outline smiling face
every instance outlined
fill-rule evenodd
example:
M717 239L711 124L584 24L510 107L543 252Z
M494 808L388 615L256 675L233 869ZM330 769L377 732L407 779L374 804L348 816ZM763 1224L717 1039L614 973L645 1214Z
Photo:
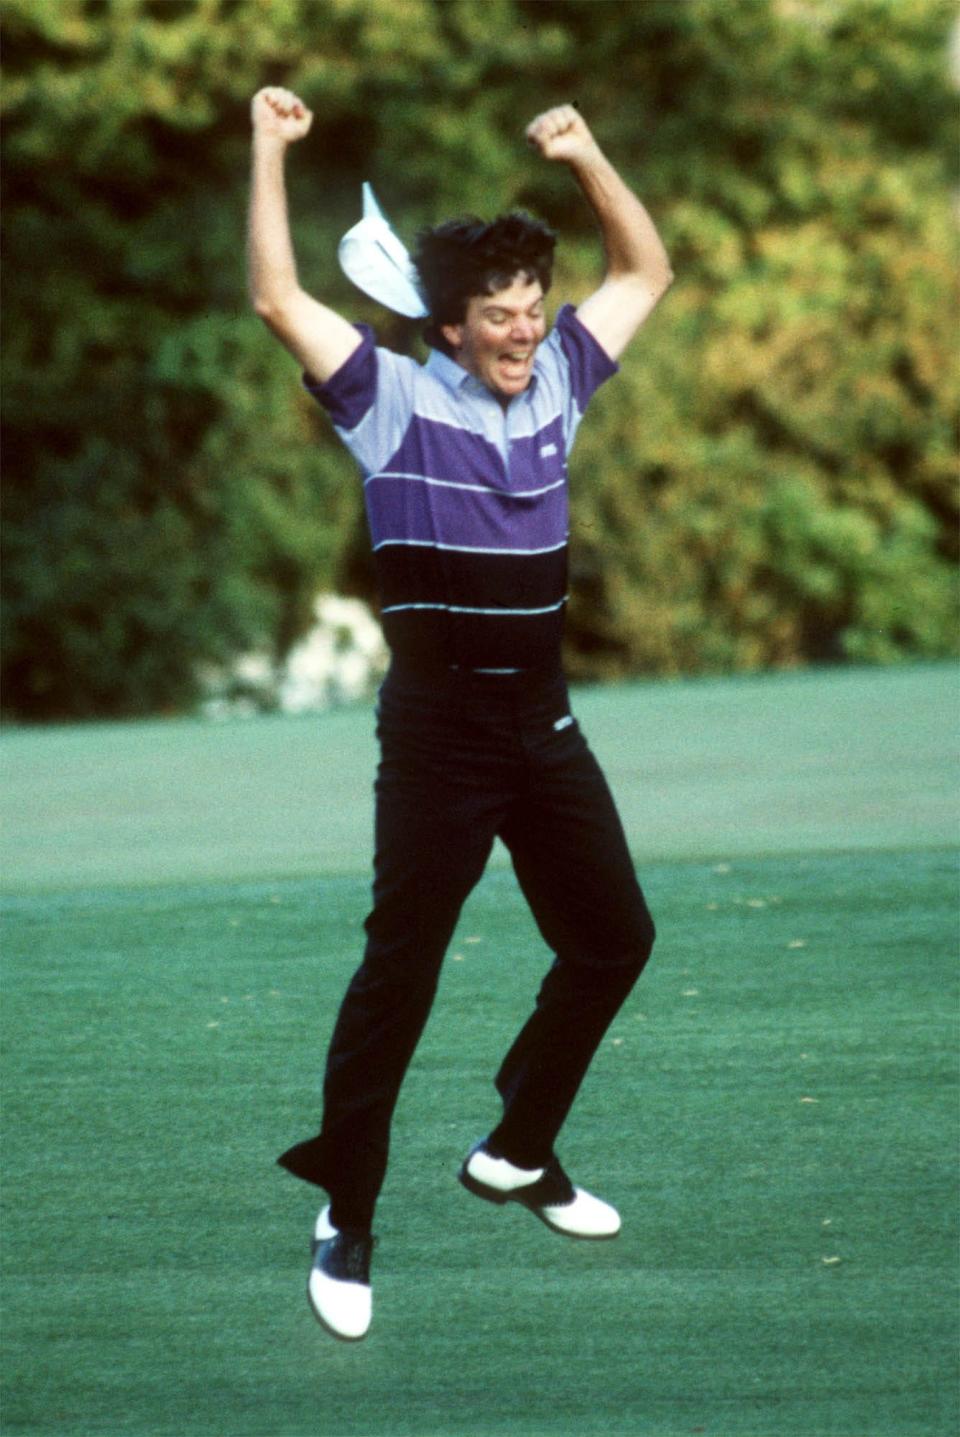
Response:
M466 315L462 324L442 326L442 332L453 352L453 358L504 402L523 392L530 384L536 350L546 334L543 288L538 280L530 281L525 274L518 274L510 286L488 295L472 296L467 302Z

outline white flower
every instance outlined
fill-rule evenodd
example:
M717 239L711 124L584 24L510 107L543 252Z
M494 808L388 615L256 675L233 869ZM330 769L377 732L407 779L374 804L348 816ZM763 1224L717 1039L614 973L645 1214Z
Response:
M362 601L321 593L314 604L315 625L290 651L279 666L265 654L253 652L240 656L227 671L205 672L202 681L209 696L201 710L209 717L222 717L272 709L294 714L324 710L334 704L358 700L370 694L385 672L389 655L379 624Z

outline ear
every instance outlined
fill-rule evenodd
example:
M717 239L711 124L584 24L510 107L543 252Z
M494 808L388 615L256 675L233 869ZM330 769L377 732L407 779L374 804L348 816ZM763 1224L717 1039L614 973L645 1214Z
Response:
M440 331L449 346L454 350L459 350L463 342L463 325L440 325Z

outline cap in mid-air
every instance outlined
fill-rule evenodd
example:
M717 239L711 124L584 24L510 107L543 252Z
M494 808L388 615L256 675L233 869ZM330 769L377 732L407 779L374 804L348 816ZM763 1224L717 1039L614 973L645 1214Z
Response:
M420 318L429 315L419 287L416 270L406 248L392 228L380 206L369 183L364 182L362 187L363 203L363 217L341 239L338 249L338 260L343 271L354 285L392 311L410 318Z

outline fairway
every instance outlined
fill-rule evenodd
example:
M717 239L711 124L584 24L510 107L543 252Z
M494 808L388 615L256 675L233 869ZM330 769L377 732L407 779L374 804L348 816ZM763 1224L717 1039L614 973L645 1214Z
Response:
M614 1244L567 1244L521 1211L478 1204L454 1180L462 1156L496 1117L491 1075L529 1006L548 957L500 854L469 901L445 966L437 1005L400 1100L390 1174L377 1217L373 1330L363 1345L338 1346L312 1320L303 1292L315 1195L273 1166L276 1155L314 1122L324 1050L344 986L357 961L367 901L374 721L365 706L308 719L101 725L10 731L0 745L4 760L4 1437L683 1437L951 1437L957 1430L957 677L951 666L644 684L576 693L573 707L612 780L660 935L651 965L605 1041L559 1145L572 1174L620 1207L625 1230Z

